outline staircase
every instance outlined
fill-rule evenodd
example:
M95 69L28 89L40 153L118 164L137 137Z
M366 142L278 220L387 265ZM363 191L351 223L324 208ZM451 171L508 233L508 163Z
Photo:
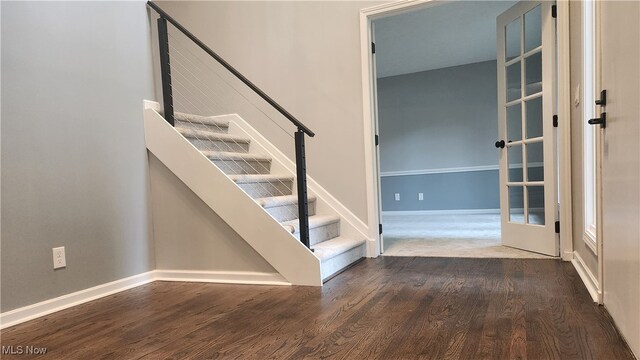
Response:
M316 134L264 92L156 4L148 1L148 6L159 15L157 19L158 46L162 92L162 106L145 102L145 139L147 148L259 254L290 284L317 285L366 255L366 226L335 198L306 174L305 137L313 138ZM294 125L295 163L247 122L283 128L277 117ZM280 115L267 115L266 105Z
M204 116L181 113L175 113L174 129L206 157L215 168L222 172L270 215L274 221L279 222L285 230L293 235L296 239L300 239L300 230L298 218L298 198L294 191L295 177L280 165L277 172L272 171L274 160L268 155L253 151L253 141L235 126L235 134L230 134L231 119L244 121L236 115L218 116ZM331 212L328 206L323 207L328 210L321 214L317 212L318 208L318 197L312 193L308 196L309 226L309 242L314 255L320 259L322 279L325 280L366 255L366 242L364 236L341 236L341 216ZM247 224L251 225L251 219L247 219Z

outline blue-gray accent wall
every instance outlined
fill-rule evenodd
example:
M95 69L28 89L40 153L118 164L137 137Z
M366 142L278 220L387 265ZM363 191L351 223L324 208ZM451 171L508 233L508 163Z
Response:
M413 175L383 176L381 181L382 211L464 210L499 209L499 192L498 169L477 171L476 167L497 167L500 151L493 146L498 137L496 60L482 62L378 79L378 89L381 173L410 172L426 172L430 174ZM541 133L541 116L533 105L528 111L528 133ZM542 188L530 188L530 207L542 207ZM537 146L528 148L528 162L539 164L543 157ZM512 181L522 181L523 174L522 168L510 169ZM542 167L530 169L529 179L542 179ZM511 197L511 202L521 208L523 202L521 192ZM522 165L522 159L512 159L510 165ZM394 193L400 193L400 201L394 201ZM424 193L424 200L418 200L418 193ZM454 167L458 172L446 171Z
M497 166L499 152L493 145L498 136L496 60L383 78L378 80L380 159L382 172L415 171L484 166ZM499 209L499 187L497 170L478 171L449 172L418 175L384 176L381 180L382 206L383 211ZM400 201L394 201L394 193L400 193ZM417 195L424 192L424 201L419 201Z
M382 211L420 211L451 210L476 210L499 209L499 170L482 170L478 171L454 172L412 175L385 176L381 178L382 200ZM544 192L542 187L529 187L529 208L544 208ZM510 201L513 208L521 208L523 203L522 194L518 192L517 196L511 195ZM543 167L533 167L528 169L529 175L538 178L543 178ZM522 167L509 170L511 174L522 173ZM400 201L395 200L395 193L400 194ZM418 199L418 193L423 193L423 200Z
M380 164L382 172L387 172L487 166L497 166L499 153L494 146L498 132L496 61L489 61L378 79L378 107L380 146Z
M476 209L499 209L499 185L498 170L485 170L483 171L455 172L417 175L386 176L381 178L382 200L382 211L410 211ZM424 201L418 201L418 193L424 193ZM395 192L400 194L400 201L394 201Z

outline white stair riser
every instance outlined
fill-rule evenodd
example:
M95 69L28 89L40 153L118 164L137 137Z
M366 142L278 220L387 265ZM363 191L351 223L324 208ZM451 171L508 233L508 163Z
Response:
M221 169L224 173L229 175L234 174L270 174L270 167L271 163L267 161L243 160L231 160L211 159L212 162Z
M177 120L175 122L175 126L185 127L193 129L204 130L219 133L228 133L228 127L222 126L210 125L193 122Z
M286 180L280 181L277 180L273 181L268 181L252 183L239 183L238 186L246 192L253 198L259 198L279 196L288 195L292 195L292 190L293 182L290 180Z
M187 138L198 150L205 151L233 152L244 153L248 153L249 149L249 143L235 142L231 141L219 140L212 140L192 138Z
M282 222L292 220L298 218L298 204L290 204L286 205L278 206L266 208L267 212L274 217L277 221ZM309 216L315 215L316 206L316 202L313 198L313 200L309 201L308 206Z
M366 256L366 244L363 244L338 255L332 258L324 260L321 262L322 276L323 280L339 272L353 263L358 260Z
M310 246L312 246L319 243L339 236L340 234L340 221L332 223L314 228L309 230ZM295 232L294 236L299 239L300 237L299 232Z

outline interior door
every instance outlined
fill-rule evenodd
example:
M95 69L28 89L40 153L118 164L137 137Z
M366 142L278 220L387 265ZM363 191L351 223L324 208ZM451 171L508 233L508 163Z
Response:
M600 107L606 114L606 128L599 128L603 135L604 143L602 167L603 245L602 251L604 280L604 304L636 356L640 355L640 307L637 302L640 296L640 228L638 224L640 217L640 72L640 3L633 1L598 1L600 17L600 34L601 86L606 92L606 105Z
M497 50L499 141L495 144L499 149L502 244L509 246L553 256L559 256L559 239L555 231L557 212L555 146L553 119L555 104L555 28L552 16L552 3L544 1L524 1L518 3L497 18Z

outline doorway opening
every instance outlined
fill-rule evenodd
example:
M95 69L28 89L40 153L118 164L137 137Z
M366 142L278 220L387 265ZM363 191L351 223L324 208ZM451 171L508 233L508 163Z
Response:
M555 131L544 123L545 116L555 113L555 62L555 43L543 46L543 38L552 34L543 28L548 18L541 13L552 8L541 3L529 9L516 2L489 1L485 2L449 2L372 20L371 37L375 42L373 94L374 116L379 142L377 164L378 215L384 231L380 246L384 255L417 256L546 258L559 255L558 237L552 227L558 218L555 167ZM549 240L546 247L521 245L520 234L530 242L533 234L546 236ZM496 18L505 31L496 31ZM505 228L511 240L505 241Z

